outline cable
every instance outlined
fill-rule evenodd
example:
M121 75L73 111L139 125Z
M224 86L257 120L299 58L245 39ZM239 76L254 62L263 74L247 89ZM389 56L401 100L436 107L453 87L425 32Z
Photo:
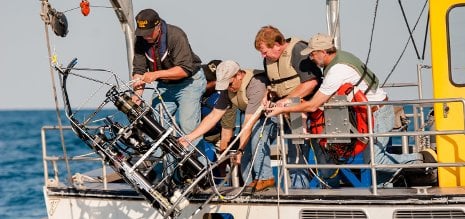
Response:
M410 43L411 37L408 37L408 39L399 57L396 61L388 75L380 87L384 87L384 86L387 82L395 70L403 56L406 50L409 43ZM415 31L421 17L427 5L427 2L429 1L425 1L425 3L417 20L411 32L413 33ZM426 37L425 35L425 40L424 44L426 44ZM423 56L422 60L424 57L424 52L423 51ZM427 33L427 29L425 33L426 35ZM425 49L426 48L424 45L424 51ZM429 13L428 16L429 18Z
M218 191L218 187L222 188L227 180L224 179L231 175L231 170L220 184L221 185L217 186L214 182L213 174L211 174L212 180L213 181L212 185L214 194L210 195L208 199L191 214L189 218L191 218L199 212L207 204L212 200L215 195L219 197L221 201L222 200L231 200L235 199L244 192L246 187L246 183L241 187L240 191L231 197L226 197ZM246 178L243 182L247 182L250 177L257 154L258 150L258 145L263 139L263 135L264 129L267 123L268 118L266 116L265 118L259 132L259 138L257 142L257 145L253 154L249 170ZM215 165L209 167L210 171L221 163L226 160L225 154L229 152L229 151L235 143L240 137L244 128L242 128L238 135L229 145L220 156L215 164ZM250 126L255 117L260 116L262 111L265 108L261 105L257 111L253 114L251 118L244 126L245 127Z
M373 39L375 26L377 15L378 8L379 2L379 0L376 1L376 2L374 14L372 27L370 39L368 52L367 57L365 62L365 66L368 66L369 59L371 51Z
M257 142L255 148L254 152L252 154L252 158L250 162L250 167L248 171L246 179L242 179L244 180L244 184L241 188L239 192L231 197L226 198L225 196L224 200L231 200L235 199L240 195L242 194L245 189L247 185L245 182L247 182L252 174L251 174L253 169L253 165L255 162L258 150L258 144L260 144L263 139L263 134L264 130L269 118L265 117L263 120L263 124L260 128L259 137ZM254 118L257 114L257 112L261 112L258 114L259 116L264 108L262 104L249 120L249 122L244 126L246 127L249 125L251 125L251 121L255 120ZM228 151L230 148L234 143L231 143L225 151ZM217 185L214 185L215 189L216 192L217 190L215 186ZM235 140L238 138L237 136Z
M49 62L51 80L52 84L52 91L55 105L55 109L56 113L60 136L60 139L64 157L67 172L68 176L68 182L72 184L72 179L71 172L67 155L67 152L64 139L64 134L61 119L56 86L55 87L56 81L52 64ZM50 60L52 60L52 56L50 43L50 39L48 29L49 20L45 19L44 20L45 36L47 44L48 56ZM42 11L43 19L48 13L49 5L47 1L46 0L42 0Z
M90 5L90 7L95 8L106 8L113 9L113 7L107 6L96 6ZM68 13L66 12L72 11L78 9L80 9L80 7L77 7L73 8L63 11L63 13Z

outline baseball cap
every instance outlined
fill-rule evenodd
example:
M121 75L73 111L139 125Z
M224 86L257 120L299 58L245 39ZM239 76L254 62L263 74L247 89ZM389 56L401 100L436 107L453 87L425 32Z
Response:
M240 69L240 68L239 64L234 61L230 60L227 60L222 62L217 66L216 73L217 81L215 87L216 90L226 90L229 86L230 80Z
M145 9L141 11L136 15L136 22L137 28L135 32L136 37L137 36L146 36L151 34L156 26L160 23L160 18L157 12L152 9Z
M301 51L301 55L309 55L311 52L319 50L324 50L332 48L334 45L333 41L334 41L333 37L330 36L325 34L319 33L310 38L310 39L308 43L308 47Z
M206 64L202 64L201 66L203 70L206 77L207 81L215 81L216 79L216 72L217 66L223 61L219 60L212 60Z

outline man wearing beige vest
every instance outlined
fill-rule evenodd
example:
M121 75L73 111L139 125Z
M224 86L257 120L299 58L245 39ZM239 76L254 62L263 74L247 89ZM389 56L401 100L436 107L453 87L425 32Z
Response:
M220 96L211 113L206 116L195 130L179 140L184 145L185 145L201 136L218 122L232 105L237 106L241 111L245 113L245 117L241 132L239 147L234 158L235 163L241 164L241 172L244 183L254 191L260 191L274 186L275 182L270 161L270 142L272 139L267 137L274 127L276 126L261 113L261 102L266 93L266 87L269 83L267 78L263 71L255 70L242 70L236 62L227 59L218 65L216 71L217 80L216 85L216 90L221 91ZM254 112L259 111L259 114ZM255 162L251 163L252 159Z
M286 39L282 33L276 28L272 26L264 26L257 33L254 44L257 51L262 55L266 73L270 81L269 91L271 95L266 95L274 98L270 98L278 106L283 106L290 103L291 98L309 100L313 94L318 88L321 81L321 69L306 56L299 53L307 47L307 43L296 37ZM309 155L309 148L307 144L293 144L288 140L288 163L293 164L304 164ZM291 188L308 188L311 177L309 176L307 171L303 169L290 169ZM264 105L269 106L269 100L264 100ZM290 127L285 127L286 134L290 132ZM322 160L319 163L327 162ZM306 128L306 123L302 125Z

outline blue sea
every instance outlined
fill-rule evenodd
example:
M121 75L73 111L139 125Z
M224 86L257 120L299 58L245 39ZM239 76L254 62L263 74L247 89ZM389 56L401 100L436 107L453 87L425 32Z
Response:
M57 116L55 110L35 110L33 111L0 111L0 150L1 155L0 164L0 218L4 219L15 218L46 218L47 216L42 189L44 182L40 129L43 125L57 125ZM70 153L77 153L90 150L83 144L79 144L79 140L75 141L71 141L71 145L66 145ZM57 145L60 145L60 138L57 136L49 139ZM51 147L49 153L61 154L58 146L56 150ZM75 138L73 132L66 132L67 137ZM70 125L64 121L63 125Z

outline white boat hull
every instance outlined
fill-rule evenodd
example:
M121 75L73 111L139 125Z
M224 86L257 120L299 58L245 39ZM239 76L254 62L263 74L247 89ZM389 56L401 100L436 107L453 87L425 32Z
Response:
M301 195L303 200L293 200L285 199L281 201L264 196L260 199L248 199L241 198L232 202L213 201L202 208L193 218L209 218L217 214L223 214L229 216L223 218L264 218L268 219L295 218L307 219L312 218L374 218L378 219L391 218L465 218L465 206L463 197L455 197L454 201L446 197L434 199L412 199L400 200L392 199L384 200L383 195L379 198L361 201L357 198L351 199L314 199L310 196ZM71 193L51 194L48 189L44 187L45 200L49 219L61 218L164 218L161 214L140 196L129 197L123 196L94 197L91 195ZM198 203L193 202L183 209L178 218L189 218L201 205L200 199Z

